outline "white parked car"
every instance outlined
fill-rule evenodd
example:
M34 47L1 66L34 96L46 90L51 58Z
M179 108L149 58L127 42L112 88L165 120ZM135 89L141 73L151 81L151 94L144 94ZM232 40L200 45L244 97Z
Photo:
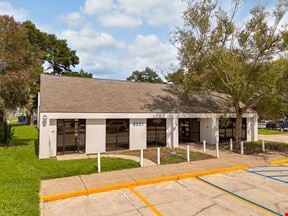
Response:
M262 121L258 122L258 128L266 128L266 124L272 120L260 120Z

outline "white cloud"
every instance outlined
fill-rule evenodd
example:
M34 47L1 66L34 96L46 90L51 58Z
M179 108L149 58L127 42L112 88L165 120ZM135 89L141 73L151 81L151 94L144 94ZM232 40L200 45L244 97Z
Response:
M60 18L68 23L68 25L72 26L77 25L78 25L83 18L81 14L78 12L72 12L68 14L60 17Z
M115 14L110 14L101 16L99 19L99 20L103 26L108 27L123 27L134 28L142 25L142 20L138 18L133 18L132 16L124 15L126 14L113 13Z
M177 56L177 51L175 47L170 44L161 42L159 38L155 35L148 35L146 36L142 35L138 35L133 43L129 46L127 50L129 55L128 60L126 64L128 69L129 68L132 70L143 69L148 66L160 71L167 72L171 69L171 65L178 65Z
M185 8L185 3L181 0L147 0L143 1L139 0L86 0L84 6L80 8L81 13L91 16L95 16L99 20L100 24L106 27L119 27L134 28L146 23L153 26L159 26L168 25L173 26L177 24L181 21L181 15Z
M87 71L92 72L102 77L117 78L124 78L131 74L132 71L137 70L142 70L147 66L152 68L159 72L167 72L171 71L171 65L177 66L178 65L176 48L170 44L164 43L155 35L137 35L134 41L129 44L125 44L119 41L107 33L101 32L95 32L90 25L90 27L85 27L79 32L68 30L62 32L61 36L67 39L69 44L73 49L77 49L77 53L80 58L80 63L79 67Z
M68 29L64 30L60 35L62 37L68 40L72 47L76 49L83 50L92 50L92 51L96 49L99 51L101 49L106 50L104 49L119 48L124 48L126 44L122 42L117 40L111 35L107 33L96 32L91 25L86 25L86 26L82 28L79 32L74 30Z
M8 15L13 16L16 20L23 21L27 18L28 14L28 11L22 8L17 8L13 6L10 2L2 1L4 2L0 2L0 15Z
M185 8L185 3L181 0L147 0L143 1L127 0L118 0L117 3L118 3L117 7L123 12L134 16L142 19L149 24L155 26L168 25L172 24L173 25L177 23L181 20L181 15Z
M121 74L123 68L121 60L122 59L109 56L103 56L98 54L97 51L91 52L93 51L80 51L78 53L80 60L80 67L87 71L91 72L96 71L96 76L107 77L116 77L118 72L118 75Z
M66 38L70 46L76 50L80 58L80 63L79 67L87 71L92 72L98 76L113 78L124 78L130 75L133 70L143 70L147 66L152 68L159 72L169 72L178 66L177 51L175 47L168 42L163 42L156 34L163 34L151 28L153 32L147 35L143 35L146 29L142 29L141 34L136 32L142 27L155 26L162 29L167 29L180 23L182 11L185 9L182 0L147 0L143 1L133 0L86 0L84 6L77 12L67 15L67 21L75 19L78 20L79 14L82 19L80 23L85 26L81 28L74 28L70 27L61 33L61 37ZM122 39L124 33L117 29L109 30L108 33L100 26L115 28L130 28L134 30L127 33L127 39L124 35L124 42L116 38L117 32ZM95 28L101 29L101 32L95 30ZM90 24L84 24L88 22L88 19ZM133 35L134 39L130 36Z
M99 13L106 13L106 12L111 10L113 5L113 0L86 0L86 1L83 8L82 9L83 12L89 15L97 15Z

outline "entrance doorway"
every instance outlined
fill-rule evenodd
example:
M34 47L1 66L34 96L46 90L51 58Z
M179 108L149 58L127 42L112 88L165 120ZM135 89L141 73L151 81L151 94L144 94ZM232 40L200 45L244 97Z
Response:
M147 147L165 147L166 145L166 119L162 118L156 118L154 119L147 119Z
M57 122L57 154L78 153L85 153L86 128L86 120L84 119L58 119Z
M181 118L183 119L179 119L179 141L180 143L193 142L200 142L200 119L194 118Z
M110 151L123 150L129 149L129 119L107 119L106 122L106 151Z

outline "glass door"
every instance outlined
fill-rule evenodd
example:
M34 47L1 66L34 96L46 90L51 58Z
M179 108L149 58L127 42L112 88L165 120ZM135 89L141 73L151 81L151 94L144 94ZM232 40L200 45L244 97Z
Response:
M86 129L86 120L84 119L77 119L73 120L67 119L61 119L57 120L57 154L78 153L85 153L85 149Z
M156 118L154 119L147 119L147 147L160 147L158 146L165 147L166 145L166 119L162 118Z
M129 119L107 119L106 122L106 151L112 151L129 149Z
M199 142L200 140L200 119L194 118L182 118L184 119L179 119L179 139L180 143L191 142Z

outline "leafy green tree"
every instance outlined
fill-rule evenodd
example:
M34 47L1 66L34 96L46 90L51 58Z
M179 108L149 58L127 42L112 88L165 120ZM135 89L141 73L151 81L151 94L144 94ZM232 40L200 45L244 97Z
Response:
M178 70L174 72L168 73L165 78L166 78L166 80L170 83L177 85L179 85L183 84L183 81L185 76L185 72L181 69Z
M64 72L64 74L62 75L68 76L79 77L88 78L92 78L93 76L93 74L91 73L85 72L82 68L79 72L75 72L69 71Z
M188 7L183 16L184 21L184 25L175 30L174 41L178 49L181 67L184 72L183 87L188 92L199 91L205 93L217 93L216 95L226 101L228 105L226 110L228 113L228 106L233 107L236 114L236 143L239 145L241 138L241 131L243 114L264 100L269 101L279 94L278 85L287 85L287 80L283 79L283 70L280 70L280 66L272 62L283 55L284 51L287 51L288 33L283 18L287 11L287 1L280 1L271 14L264 6L259 5L250 10L250 15L245 23L240 24L237 20L237 12L242 3L240 0L234 0L229 11L224 11L218 1L214 0L188 1Z
M21 24L16 22L12 17L6 16L0 16L0 27L1 31L0 42L0 60L1 64L0 83L0 96L4 102L6 109L12 109L18 106L22 106L26 104L30 97L31 89L30 87L32 82L39 77L39 73L41 72L41 64L37 61L39 54L34 49L33 45L29 41L26 30Z
M77 55L76 56L76 51L69 48L66 40L62 39L58 39L54 34L50 34L40 31L31 21L27 21L22 24L27 30L28 32L30 43L34 45L37 51L41 51L41 57L39 60L43 62L48 62L49 66L47 69L51 69L53 74L62 74L66 71L71 71L71 66L79 65L79 59Z
M0 40L0 98L2 105L1 112L3 116L0 119L0 124L4 124L6 120L6 116L7 110L26 106L31 100L33 93L33 85L39 78L39 74L43 71L42 67L42 63L38 61L41 54L30 42L28 37L26 28L20 23L16 22L13 17L7 16L0 16L0 27L1 31Z
M42 65L47 62L49 66L47 70L51 69L53 74L62 74L66 71L70 71L71 65L73 67L79 63L79 59L75 51L70 49L67 44L66 40L59 40L55 35L40 31L31 21L22 22L22 26L26 29L29 41L33 46L33 52L37 52L37 60ZM31 85L32 92L31 93L31 97L25 107L29 110L28 120L29 116L33 113L33 109L37 108L37 93L40 87L40 78L36 79Z
M11 71L18 71L28 69L31 65L34 66L35 64L34 60L37 53L33 52L33 46L29 43L29 39L27 37L26 30L19 23L15 22L14 18L9 16L3 15L5 16L0 16L0 30L1 34L0 35L0 70L1 74Z
M131 81L140 82L160 83L164 83L164 82L154 70L148 67L146 67L145 70L141 71L134 71L131 76L127 77L127 80Z
M287 83L288 77L288 59L281 58L273 62L271 68L275 70L278 70L282 72L282 77L279 78L279 81L275 88L276 88L277 92L268 100L262 100L256 105L255 109L258 113L260 118L263 119L275 119L282 118L288 115L288 87Z

